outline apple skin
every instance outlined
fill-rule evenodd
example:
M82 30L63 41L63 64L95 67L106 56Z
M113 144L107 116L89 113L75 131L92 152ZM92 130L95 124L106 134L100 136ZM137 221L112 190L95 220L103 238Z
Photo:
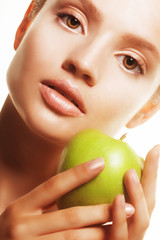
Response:
M71 168L82 163L99 157L103 157L105 162L105 167L103 171L97 176L93 179L63 196L57 200L57 205L59 209L62 209L75 206L94 205L106 203L112 203L115 197L119 194L124 194L127 200L129 201L124 185L123 181L124 175L128 169L135 169L138 175L139 179L141 179L141 175L144 162L144 160L136 154L134 150L126 143L120 140L115 139L108 136L100 131L96 129L89 129L81 132L75 135L71 140L64 150L61 156L57 172L59 173Z

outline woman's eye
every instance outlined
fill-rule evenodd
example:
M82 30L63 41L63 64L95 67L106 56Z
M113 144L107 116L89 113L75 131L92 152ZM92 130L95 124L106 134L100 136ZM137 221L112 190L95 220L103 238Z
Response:
M129 56L125 56L123 60L123 64L126 69L131 70L135 69L138 65L137 61L131 57Z
M123 68L127 69L125 70L132 72L130 73L139 74L143 74L144 72L143 63L138 62L136 59L128 55L118 55L117 57L119 61Z
M79 20L72 15L66 14L59 14L59 16L61 19L64 25L65 25L69 28L75 31L76 29L76 32L82 33L83 31L82 25L81 24Z
M75 29L79 27L80 26L80 22L74 17L72 16L68 16L67 19L67 26L73 29Z

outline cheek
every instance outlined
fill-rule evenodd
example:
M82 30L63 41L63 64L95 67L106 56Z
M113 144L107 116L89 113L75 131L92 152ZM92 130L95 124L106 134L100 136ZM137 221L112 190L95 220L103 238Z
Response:
M28 62L33 61L33 63L37 65L37 70L47 70L46 72L50 71L53 72L59 67L61 67L66 51L67 52L68 48L69 40L66 35L68 35L67 34L54 24L46 22L44 18L44 21L40 22L37 27L36 21L29 33L26 37L26 57L28 60ZM38 69L39 66L40 69Z
M17 83L21 88L21 93L25 87L26 89L28 85L32 83L33 87L36 79L39 81L45 78L52 78L55 71L59 67L62 57L62 52L60 48L61 42L56 39L56 33L52 37L53 34L48 26L48 30L44 22L38 29L36 24L31 27L25 36L16 52L15 56L12 61L8 70L8 74L7 80L9 88L11 92L16 90Z
M109 68L112 69L112 66L106 69L105 77L103 81L100 81L92 94L94 94L90 98L95 100L90 105L91 111L95 118L96 124L105 128L109 125L111 130L112 127L114 132L115 132L128 123L128 122L138 111L143 106L146 101L148 95L150 95L150 91L153 91L152 86L147 83L146 79L141 78L137 79L129 76L129 75L124 73L116 66L114 66L114 71L110 71Z

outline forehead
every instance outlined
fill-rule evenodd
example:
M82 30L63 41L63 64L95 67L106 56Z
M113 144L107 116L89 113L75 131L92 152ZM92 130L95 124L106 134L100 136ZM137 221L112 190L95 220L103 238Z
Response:
M124 15L130 14L132 11L132 13L136 11L138 13L136 14L141 13L142 15L151 14L149 13L157 14L158 17L159 15L160 5L160 1L158 0L120 0L122 1L116 0L75 0L75 2L80 2L84 5L86 4L94 5L101 10L104 14L110 12L110 11ZM61 0L57 0L59 1Z
M73 6L81 10L90 17L94 18L99 23L98 31L102 30L104 34L104 32L112 32L111 34L117 37L118 42L118 36L128 36L132 35L137 36L140 38L146 39L160 53L160 45L159 41L160 35L160 0L99 0L33 0L35 1L45 2L51 6L56 5L60 6L69 5Z
M80 6L83 9L93 15L99 20L102 20L103 23L109 26L113 25L120 29L121 26L128 27L131 31L131 29L136 30L140 32L145 30L149 27L149 30L156 30L156 32L159 32L160 26L160 0L47 0L50 2L64 5L65 4L72 4ZM136 24L136 29L135 27Z
M116 0L75 0L75 2L79 2L83 5L90 6L87 8L94 7L96 15L99 12L105 22L106 19L108 23L112 21L117 19L117 23L118 27L120 26L118 21L122 21L124 23L128 24L137 22L145 24L150 25L153 27L159 27L160 19L160 1L158 0L120 0L122 1ZM98 11L95 10L97 9ZM107 17L110 16L109 18Z
M159 39L160 35L160 0L102 0L56 0L60 3L67 3L73 2L84 9L97 19L97 21L101 22L101 26L103 26L103 30L114 29L117 33L124 34L130 33L136 35L141 36L151 42L157 47L160 49Z

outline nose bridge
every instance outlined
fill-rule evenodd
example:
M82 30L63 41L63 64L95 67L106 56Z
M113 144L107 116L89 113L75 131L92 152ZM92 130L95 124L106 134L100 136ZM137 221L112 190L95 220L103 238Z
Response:
M69 71L74 72L74 74L78 74L82 77L88 80L97 81L95 80L99 78L101 67L102 69L102 58L104 61L104 55L106 55L107 43L107 39L105 36L97 37L91 38L87 40L85 39L82 43L78 45L73 49L71 51L68 56L67 60L66 60Z
M107 42L103 40L105 39L101 37L96 37L98 38L91 39L88 41L84 42L80 48L74 52L75 60L76 58L80 65L83 66L87 68L91 68L93 65L93 67L98 64L100 59L101 59L104 54L106 43Z
M80 62L81 60L83 64L87 65L93 62L95 62L99 54L100 55L103 51L102 52L103 47L102 40L98 38L99 39L95 39L88 42L84 43L80 49L79 48L79 53L77 50L77 56L80 57Z

